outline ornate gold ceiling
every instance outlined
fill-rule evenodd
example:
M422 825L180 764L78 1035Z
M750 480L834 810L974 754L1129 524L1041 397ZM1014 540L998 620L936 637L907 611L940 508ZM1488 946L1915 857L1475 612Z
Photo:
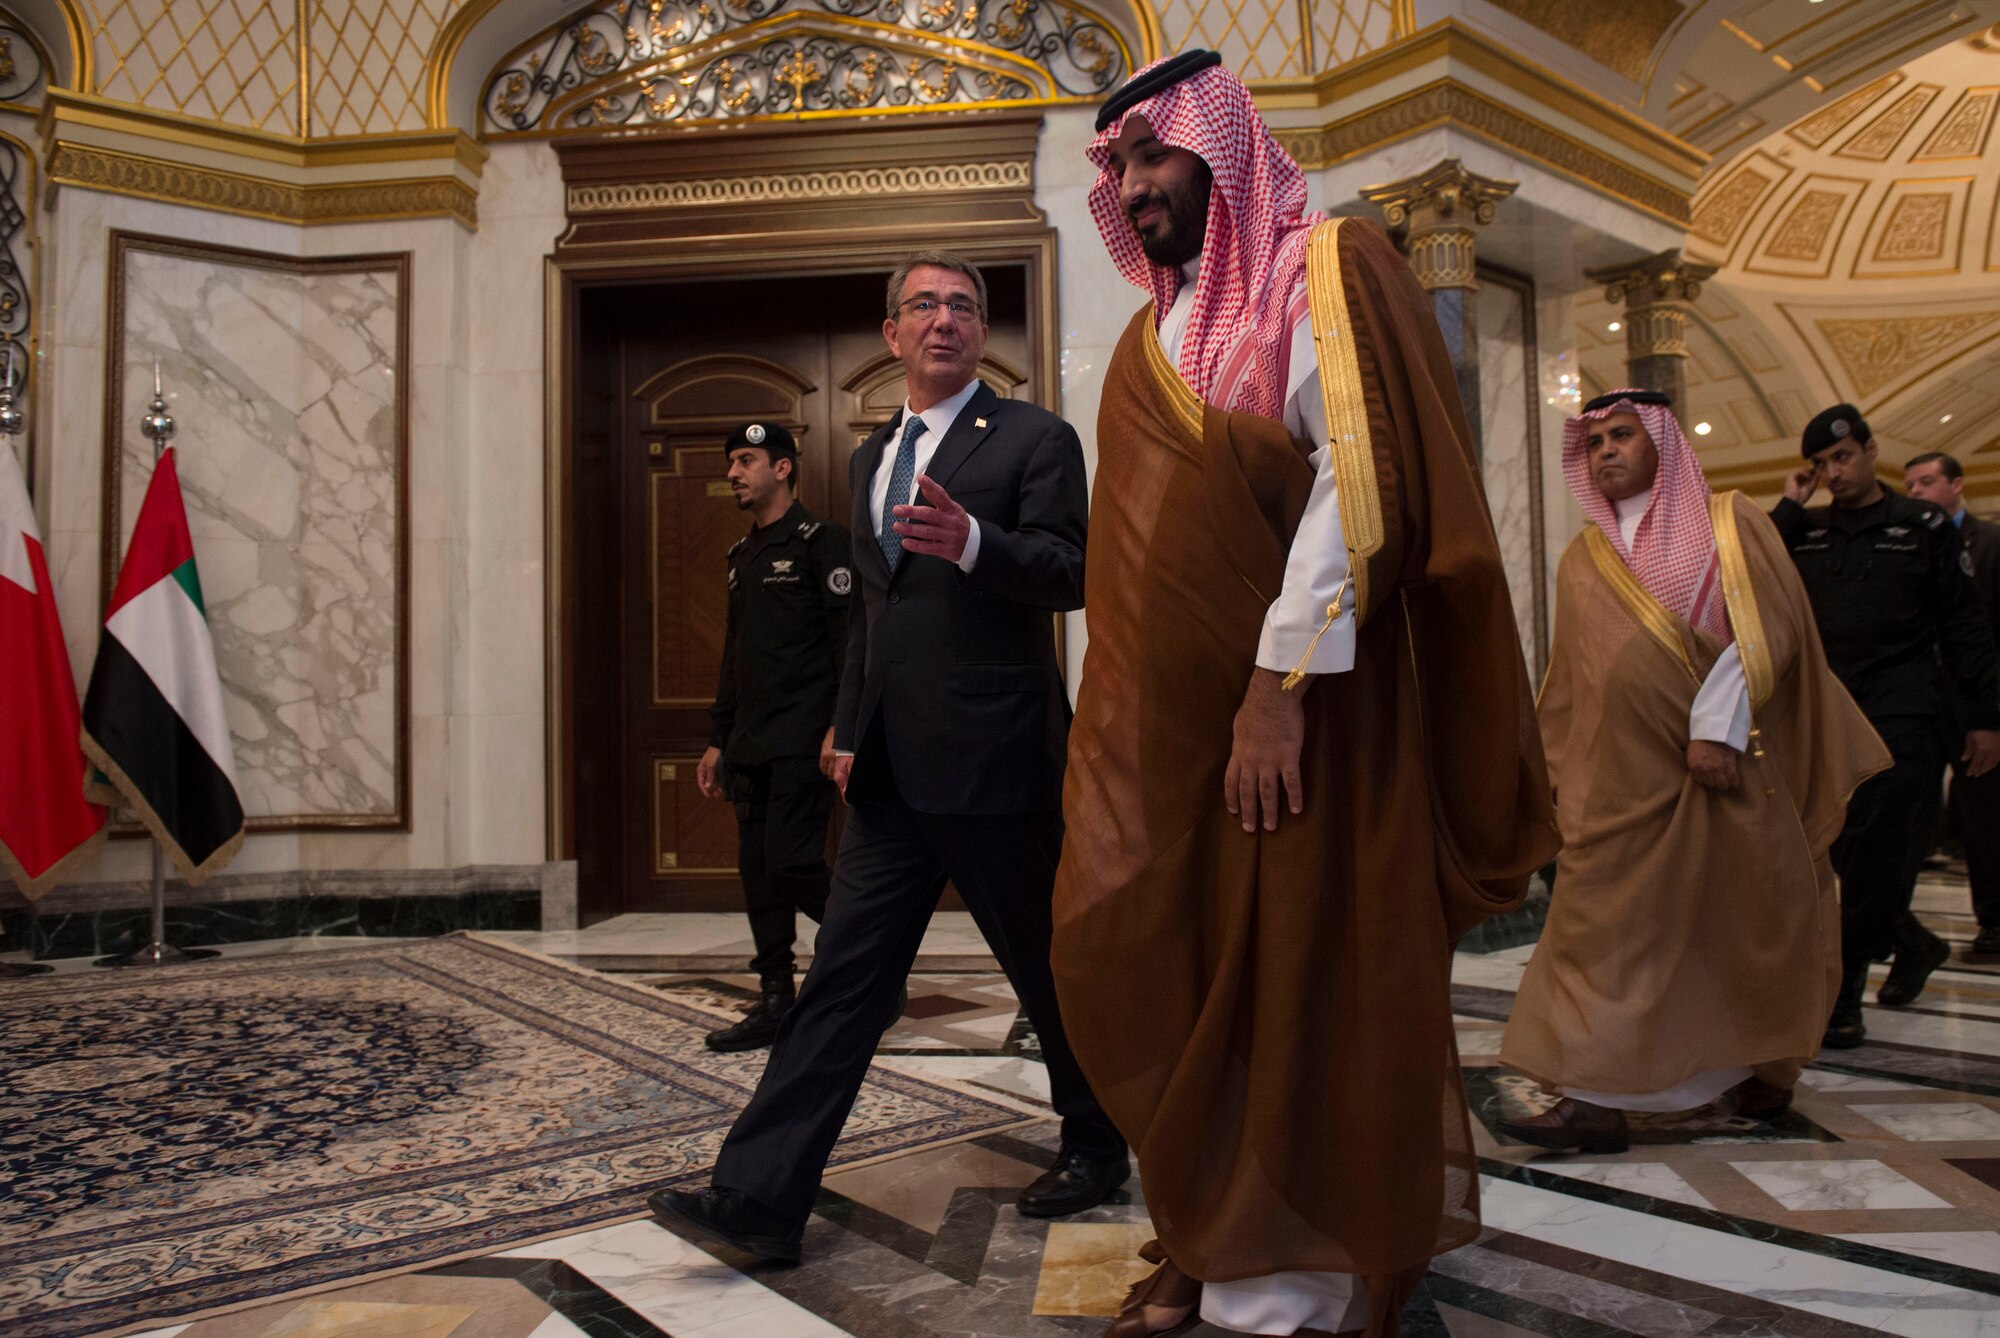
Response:
M1885 443L1884 459L1895 463L1922 450L1947 450L1962 458L1981 493L2000 492L2000 142L2000 43L1976 39L1954 42L1829 103L1765 139L1707 181L1696 196L1688 253L1720 268L1696 306L1699 328L1691 333L1689 421L1711 424L1699 445L1719 481L1770 492L1791 460L1803 418L1837 400L1859 404ZM1620 374L1609 325L1619 314L1587 294L1578 311L1580 354L1587 378L1598 385Z

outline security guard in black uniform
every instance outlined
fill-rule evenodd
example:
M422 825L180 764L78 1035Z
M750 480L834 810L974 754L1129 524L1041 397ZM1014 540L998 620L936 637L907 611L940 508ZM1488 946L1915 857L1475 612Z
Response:
M848 531L810 514L795 498L798 463L795 441L781 424L758 421L735 429L724 444L738 509L752 512L754 528L728 551L728 628L712 719L711 742L696 771L702 794L734 801L739 825L739 867L756 955L751 964L761 979L760 999L740 1022L707 1035L708 1047L723 1052L769 1046L793 999L795 911L802 910L816 922L823 918L831 877L824 851L836 790L826 773L831 763L831 730L846 641L852 577Z
M1863 1043L1862 998L1869 961L1888 956L1898 926L1910 908L1924 838L1934 821L1947 746L1983 772L2000 756L2000 688L1993 635L1981 612L1955 527L1939 507L1884 490L1876 475L1877 447L1857 408L1843 403L1816 415L1802 434L1802 453L1809 463L1790 476L1772 517L1804 579L1830 665L1887 744L1895 764L1864 783L1849 802L1846 824L1830 852L1842 893L1843 983L1824 1041L1830 1048L1852 1048ZM1901 954L1877 1002L1908 1003L1950 953L1943 941L1930 937ZM1941 737L1953 690L1968 731L1957 741ZM1832 494L1831 507L1805 506L1822 480ZM1956 667L1955 684L1942 684L1938 670L1941 655Z

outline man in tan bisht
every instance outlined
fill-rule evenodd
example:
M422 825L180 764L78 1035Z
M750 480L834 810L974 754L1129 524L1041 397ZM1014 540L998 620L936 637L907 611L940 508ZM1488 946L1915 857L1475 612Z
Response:
M1810 604L1787 549L1765 514L1738 493L1713 496L1665 395L1622 389L1593 400L1564 428L1563 471L1590 523L1559 564L1554 645L1539 710L1564 844L1550 914L1505 1032L1501 1060L1564 1096L1548 1113L1499 1125L1505 1134L1540 1147L1617 1153L1629 1146L1626 1112L1689 1111L1735 1088L1738 1112L1767 1119L1787 1109L1801 1067L1816 1053L1840 978L1840 913L1828 854L1855 786L1890 763L1889 754L1826 663Z
M1246 1333L1395 1332L1400 1310L1432 1258L1477 1236L1476 1173L1448 1002L1452 943L1485 915L1513 906L1558 844L1514 617L1450 362L1426 296L1377 224L1304 217L1305 179L1259 119L1246 89L1204 52L1143 69L1099 114L1091 206L1119 269L1154 298L1130 323L1106 372L1086 569L1089 640L1071 743L1053 958L1076 1053L1105 1108L1138 1154L1158 1265L1110 1328L1118 1338L1177 1332L1201 1320Z

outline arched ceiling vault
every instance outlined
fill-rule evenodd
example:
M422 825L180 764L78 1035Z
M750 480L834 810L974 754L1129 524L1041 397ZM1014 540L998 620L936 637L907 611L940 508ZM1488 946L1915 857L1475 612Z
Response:
M2000 32L1952 42L1825 104L1757 143L1706 179L1695 201L1688 254L1719 268L1699 298L1690 337L1688 422L1710 424L1697 443L1717 483L1770 494L1795 459L1798 431L1816 410L1843 400L1859 405L1882 441L1885 471L1899 477L1901 461L1923 450L1948 450L1966 464L1975 495L2000 495L2000 129ZM1587 381L1622 376L1622 336L1607 328L1621 315L1590 292L1577 305L1579 352Z

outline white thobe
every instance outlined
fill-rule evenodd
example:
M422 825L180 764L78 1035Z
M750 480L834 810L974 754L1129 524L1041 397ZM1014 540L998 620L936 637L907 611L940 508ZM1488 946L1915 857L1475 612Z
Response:
M1733 642L1723 651L1698 690L1690 714L1689 739L1724 743L1740 753L1748 747L1751 713L1746 677L1737 645ZM1747 1065L1702 1072L1665 1091L1641 1094L1608 1093L1565 1087L1564 1095L1599 1106L1637 1112L1669 1113L1695 1109L1711 1102L1753 1074ZM1627 552L1652 496L1648 491L1614 503Z
M1280 591L1267 612L1255 657L1257 666L1285 674L1297 667L1310 675L1351 671L1356 650L1352 596L1343 596L1338 613L1328 627L1328 610L1348 573L1348 552L1344 539L1315 348L1308 319L1295 326L1290 339L1283 421L1293 435L1312 441L1315 479L1288 555ZM1368 1316L1366 1290L1355 1275L1342 1273L1284 1272L1234 1282L1203 1285L1201 1318L1219 1327L1252 1334L1289 1335L1304 1327L1336 1332L1364 1326ZM1191 310L1200 258L1183 265L1183 283L1157 333L1169 361L1175 361Z

